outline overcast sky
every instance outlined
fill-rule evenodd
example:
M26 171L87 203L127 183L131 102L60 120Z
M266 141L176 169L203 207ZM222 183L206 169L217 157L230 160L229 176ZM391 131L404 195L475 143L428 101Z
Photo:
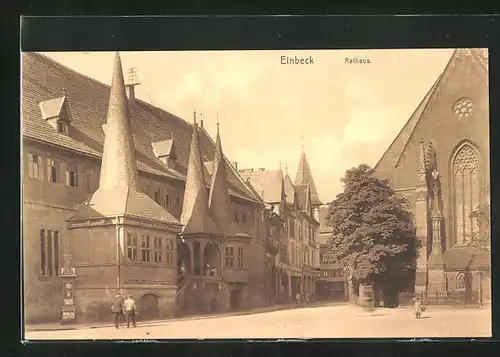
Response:
M218 111L223 148L229 160L238 162L240 168L257 168L276 169L287 166L291 177L295 178L302 142L305 148L321 199L325 202L331 201L342 189L340 179L348 168L364 163L375 165L442 71L454 50L447 49L433 50L375 50L227 51L121 52L124 71L131 67L136 67L141 85L136 88L136 97L192 122L193 110L203 113L204 126L214 136ZM111 82L114 54L110 52L46 53L50 57L67 66L107 84ZM306 65L281 64L281 56L314 57L314 64ZM346 57L370 59L371 63L360 64L346 63Z

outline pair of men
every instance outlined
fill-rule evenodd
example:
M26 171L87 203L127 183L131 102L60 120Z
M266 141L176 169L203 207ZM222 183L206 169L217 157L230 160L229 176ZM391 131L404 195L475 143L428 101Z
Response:
M112 313L113 313L115 328L119 329L119 320L122 313L125 315L127 323L127 327L130 327L130 323L132 321L133 327L136 327L136 304L131 295L123 302L120 294L117 294L113 300L111 308Z

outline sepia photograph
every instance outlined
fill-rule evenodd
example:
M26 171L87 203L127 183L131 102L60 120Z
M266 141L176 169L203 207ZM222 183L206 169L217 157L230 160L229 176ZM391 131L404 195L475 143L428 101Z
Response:
M24 340L320 339L355 338L467 338L492 337L488 49L484 48L436 48L432 49L148 51L91 52L21 52L22 319Z

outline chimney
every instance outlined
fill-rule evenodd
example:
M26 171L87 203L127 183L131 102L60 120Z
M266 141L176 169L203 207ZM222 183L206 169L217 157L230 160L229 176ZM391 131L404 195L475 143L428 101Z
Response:
M232 163L235 169L238 170L238 163L236 162L234 162Z
M135 99L135 85L131 84L127 84L129 85L126 85L126 95L130 103L134 101Z

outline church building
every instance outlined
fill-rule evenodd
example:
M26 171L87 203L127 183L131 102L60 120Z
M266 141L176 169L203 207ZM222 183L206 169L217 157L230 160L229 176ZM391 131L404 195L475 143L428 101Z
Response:
M134 83L125 84L120 55L115 56L111 87L74 71L38 53L22 53L22 144L24 317L27 323L67 320L84 322L110 319L110 302L117 292L123 295L131 294L137 302L140 319L153 319L182 314L232 310L263 305L268 301L264 287L266 222L264 202L245 181L223 153L219 128L214 141L195 116L191 123L135 98Z
M477 244L480 240L490 242L489 228L482 225L474 213L489 205L489 117L488 60L487 50L475 49L456 49L441 75L437 79L405 125L375 167L376 176L387 179L399 196L406 199L407 207L413 214L418 239L421 243L414 285L415 292L443 298L461 294L468 302L490 299L490 255L487 247ZM485 214L489 216L489 208Z

